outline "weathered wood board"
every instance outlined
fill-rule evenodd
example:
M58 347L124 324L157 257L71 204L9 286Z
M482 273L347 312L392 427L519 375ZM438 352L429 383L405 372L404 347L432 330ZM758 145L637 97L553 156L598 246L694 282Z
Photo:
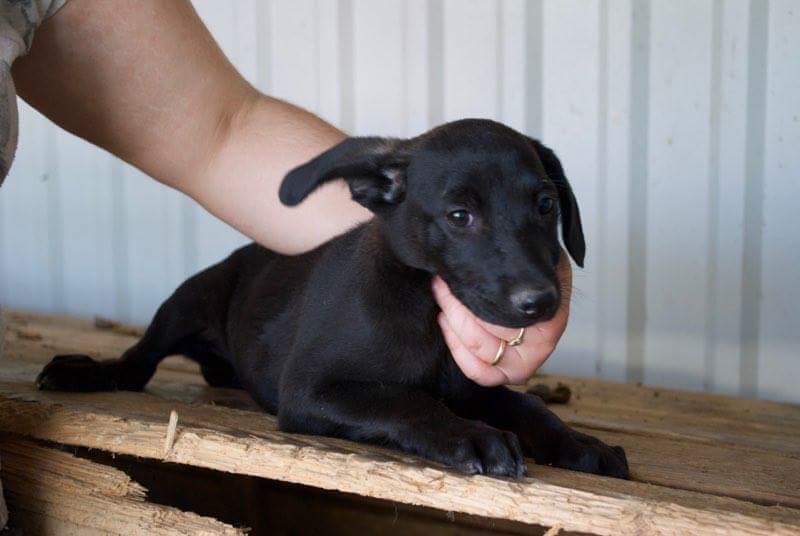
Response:
M145 498L145 489L122 472L110 467L75 457L69 453L37 444L31 441L4 434L0 439L0 453L2 457L2 475L10 508L15 512L15 525L27 534L103 534L136 535L208 535L216 534L241 535L245 532L213 519L161 505L148 503Z
M6 359L0 366L0 430L51 441L297 483L439 509L600 534L640 532L695 534L727 533L760 534L800 534L800 409L796 406L567 378L545 378L547 382L565 381L574 392L570 404L553 408L567 421L610 442L623 445L628 452L634 480L627 482L532 465L527 479L516 481L478 476L466 477L393 451L331 439L284 434L277 430L273 417L256 411L242 392L206 388L192 366L174 359L162 366L147 393L62 394L37 392L31 381L42 364L55 353L83 352L102 357L116 356L136 339L124 329L98 329L88 322L11 313L6 338ZM168 452L163 451L168 418L173 409L179 416L176 440Z

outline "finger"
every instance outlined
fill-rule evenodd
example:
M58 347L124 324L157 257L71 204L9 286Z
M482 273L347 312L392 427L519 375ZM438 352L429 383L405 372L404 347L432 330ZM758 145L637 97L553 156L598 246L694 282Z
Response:
M505 358L496 365L501 369L508 378L510 383L519 384L526 383L550 356L554 350L565 330L567 323L569 311L568 305L562 305L554 318L546 322L542 322L526 328L521 344L513 348L513 357ZM504 332L504 328L496 329L496 326L488 325L486 330L499 335Z
M496 367L491 365L495 358L501 341L482 329L477 320L451 293L444 282L440 280L434 284L434 293L443 310L440 321L446 341L457 363L467 377L483 385L495 385L511 381L518 383L526 381L530 368L513 349L507 348ZM461 328L457 333L450 319L455 317Z
M536 372L553 352L560 336L556 332L543 334L537 330L538 325L526 329L520 345L508 348L505 355L496 366L508 377L511 383L519 384L527 382Z
M494 368L501 370L503 374L507 379L507 383L514 384L526 384L550 354L536 354L536 358L526 356L518 349L521 347L508 348L504 355Z
M509 383L525 383L547 359L552 353L567 325L572 286L572 274L570 262L563 250L557 268L561 290L561 303L555 316L548 321L535 324L526 329L521 345L507 349L504 355L494 368L501 371ZM497 326L481 320L476 317L454 297L445 283L436 277L434 281L434 295L445 313L450 312L447 318L454 317L463 329L458 331L459 342L473 354L473 360L476 356L489 365L495 358L500 338L511 340L519 335L519 330ZM456 331L450 326L451 333ZM470 340L468 344L463 339Z
M466 377L481 385L489 387L503 384L508 381L503 372L499 369L486 364L471 353L464 345L449 323L446 316L442 313L438 315L437 320L441 328L447 345L454 360Z
M566 329L569 313L569 306L561 304L553 318L546 321L539 322L525 328L522 338L522 346L528 348L532 348L540 345L549 346L555 345L560 339ZM520 329L511 329L504 327L495 325L478 319L477 321L490 335L507 340L512 340L520 335Z
M530 348L532 344L542 345L547 347L556 345L565 331L569 315L572 287L572 274L571 265L567 256L562 250L557 268L560 290L560 300L559 307L554 317L547 321L539 322L528 327L523 338L523 345ZM517 336L519 331L488 323L478 319L479 323L492 335L509 340Z
M434 282L433 289L434 295L446 317L451 328L457 335L467 350L487 364L491 364L494 360L500 344L500 340L485 329L474 314L470 311L452 294L444 281L437 278Z
M476 319L476 322L487 332L492 336L499 339L503 339L507 341L515 340L520 334L520 328L509 328L493 324L480 319ZM529 332L529 327L525 328L525 335ZM523 335L523 341L525 338Z
M513 385L521 385L527 383L530 378L536 371L537 367L532 367L529 362L525 361L516 350L511 349L506 352L494 368L500 370L506 379L505 383Z

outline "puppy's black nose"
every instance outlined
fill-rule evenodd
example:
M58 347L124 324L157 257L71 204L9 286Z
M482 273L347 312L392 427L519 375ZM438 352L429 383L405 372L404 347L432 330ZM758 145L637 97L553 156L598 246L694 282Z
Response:
M557 297L555 287L549 286L542 289L527 287L521 288L513 291L510 297L513 306L520 312L529 317L533 317L551 309L555 304Z

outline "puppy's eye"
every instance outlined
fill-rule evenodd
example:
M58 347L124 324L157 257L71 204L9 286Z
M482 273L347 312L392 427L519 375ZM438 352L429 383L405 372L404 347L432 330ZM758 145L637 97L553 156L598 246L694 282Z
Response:
M553 198L545 196L539 199L537 207L538 212L542 215L549 214L553 209L555 205Z
M466 227L472 224L474 220L473 214L466 210L461 209L449 212L446 217L449 224L455 227Z

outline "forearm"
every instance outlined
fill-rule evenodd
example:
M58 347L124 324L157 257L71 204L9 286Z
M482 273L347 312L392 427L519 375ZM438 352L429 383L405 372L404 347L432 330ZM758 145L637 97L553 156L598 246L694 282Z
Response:
M317 117L290 105L259 95L227 61L187 1L141 0L73 0L38 29L30 54L14 64L13 75L20 95L61 127L115 154L160 181L188 194L217 216L268 247L290 253L310 248L368 216L338 183L322 190L297 209L282 208L277 197L278 185L285 172L340 140L344 135Z
M312 248L370 217L370 212L351 200L349 189L342 180L324 185L297 207L291 208L282 205L278 198L278 188L283 177L292 168L310 159L343 139L342 133L312 114L268 97L255 94L233 118L224 141L205 170L201 170L196 179L185 183L184 191L210 211L248 236L273 249L286 253L297 253Z

